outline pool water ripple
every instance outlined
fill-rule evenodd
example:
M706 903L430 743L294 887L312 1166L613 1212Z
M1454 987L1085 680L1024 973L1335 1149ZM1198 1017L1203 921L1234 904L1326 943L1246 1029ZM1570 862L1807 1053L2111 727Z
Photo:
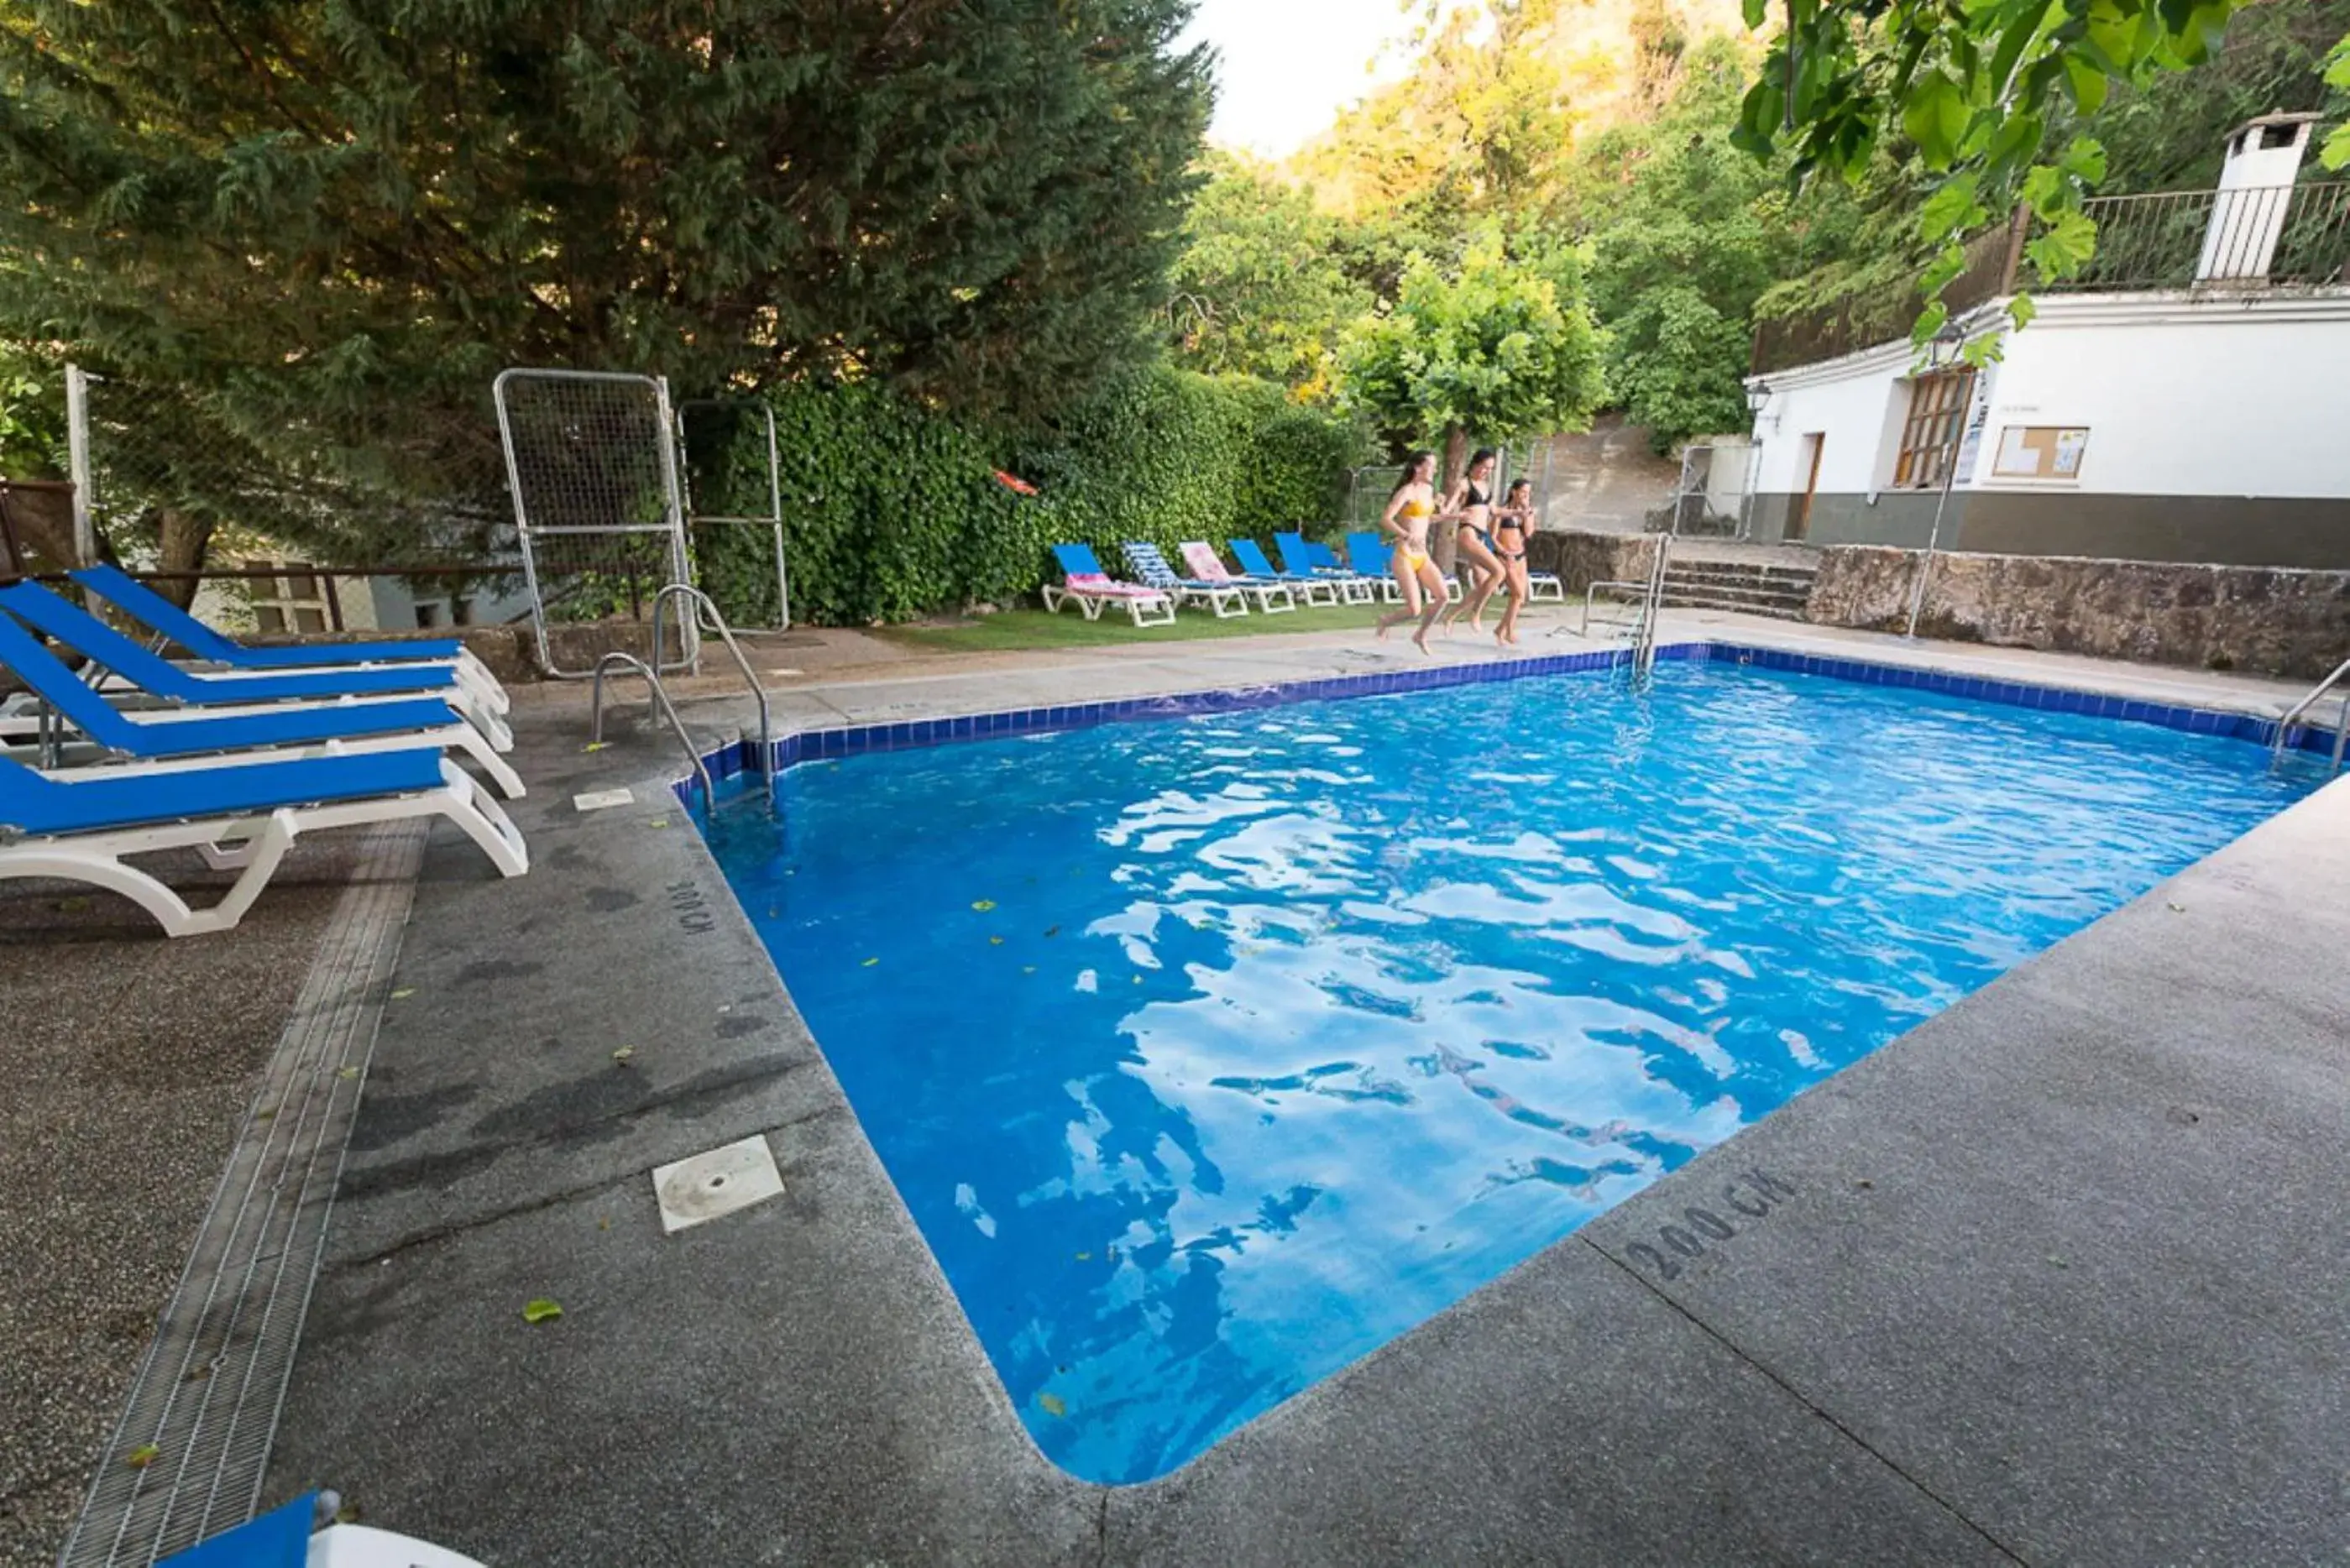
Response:
M1164 1474L1242 1422L1402 1332L1773 1107L2244 830L2301 793L2244 742L1797 676L1700 664L1666 666L1645 695L1598 673L1032 736L801 764L778 785L782 813L723 808L709 828L719 857L1039 1446L1076 1475L1113 1483Z

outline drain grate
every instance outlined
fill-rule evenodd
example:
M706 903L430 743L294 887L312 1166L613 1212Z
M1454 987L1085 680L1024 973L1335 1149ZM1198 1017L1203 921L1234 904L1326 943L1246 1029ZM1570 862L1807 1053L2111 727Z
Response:
M140 1568L250 1518L257 1503L278 1416L320 1257L326 1225L425 841L424 826L412 821L379 827L362 841L351 885L339 900L174 1293L60 1561L60 1568Z

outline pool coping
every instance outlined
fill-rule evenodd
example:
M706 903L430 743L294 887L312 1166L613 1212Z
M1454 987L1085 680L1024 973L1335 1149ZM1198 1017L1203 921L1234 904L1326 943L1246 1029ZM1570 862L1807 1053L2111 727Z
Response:
M1160 722L1267 710L1316 701L1357 700L1627 669L1629 651L1617 648L1565 654L1492 659L1367 674L1263 682L1081 703L1044 705L802 730L773 739L769 772L849 757L1080 731L1111 724ZM1680 664L1723 664L1939 695L2001 706L2131 723L2271 746L2279 721L2240 711L2154 701L2076 688L1972 676L1920 667L1802 652L1710 638L1679 640L1656 649L1659 661ZM1079 1485L1119 1491L1172 1482L1234 1436L1310 1391L1326 1377L1252 1417L1170 1470L1138 1482L1099 1482L1071 1475ZM745 734L702 754L702 762L718 782L753 777L757 739ZM2330 738L2312 726L2296 725L2293 749L2324 755L2331 751ZM691 775L676 778L671 792L691 812L695 789ZM1564 1244L1622 1206L1621 1201L1547 1246ZM1408 1329L1347 1365L1357 1365L1413 1332ZM1038 1448L1036 1456L1061 1468ZM695 817L707 830L707 813Z
M2170 910L2214 909L2281 863L2298 874L2338 867L2350 793L2319 793L1795 1100L1407 1334L1259 1417L1165 1479L1118 1489L1076 1481L1038 1452L814 1042L799 1037L794 1107L727 1109L732 1129L768 1127L788 1182L813 1208L718 1227L663 1252L681 1272L807 1239L823 1279L787 1282L836 1303L819 1318L793 1304L795 1333L847 1345L843 1365L779 1370L692 1325L727 1314L706 1273L668 1288L687 1339L658 1345L573 1280L560 1334L505 1340L473 1325L584 1247L619 1244L651 1157L632 1142L591 1176L567 1167L504 1209L465 1213L465 1163L441 1156L381 1163L453 1185L427 1202L435 1228L343 1237L315 1345L306 1341L277 1486L353 1481L377 1519L495 1560L660 1563L716 1560L693 1532L723 1518L729 1554L747 1559L1112 1563L1740 1560L2009 1562L2036 1552L2051 1516L2074 1520L2051 1554L2121 1562L2146 1490L2096 1484L2016 1500L1946 1473L1877 1393L1821 1386L1822 1374L1700 1290L1760 1279L1805 1323L1821 1319L1804 1287L1856 1289L1845 1153L1805 1131L1824 1109L1865 1106L1872 1127L1914 1132L1901 1084L1927 1070L1972 1072L1988 1051L2052 1026L2042 973L2129 939L2227 943ZM426 888L399 983L426 994L522 951L562 961L564 854L577 843L653 888L717 873L699 833L647 834L678 773L642 738L590 759L554 746L532 768L534 838L558 821L565 836L526 882L485 889L469 865ZM1554 673L1539 659L1233 688L1194 693L1006 711L1154 717ZM2016 1117L2011 1087L1968 1083L1897 1163L1868 1167L1886 1199L1974 1203L1980 1184L1950 1178L1948 1139L1997 1144ZM1673 1282L1642 1277L1639 1231L1757 1174L1801 1195L1739 1189L1773 1217ZM766 1452L749 1458L715 1430L684 1433L678 1459L641 1428L602 1430L653 1397L637 1382L681 1386L769 1426ZM600 948L526 999L587 1029L620 1029ZM709 914L732 974L790 998L732 896ZM510 1504L515 1477L583 1469L611 1495L529 1518ZM414 1069L430 1038L394 1016L381 1054L411 1075L389 1085L402 1115L455 1087ZM563 816L560 788L630 780L658 796L633 815ZM2338 964L2303 962L2292 976L2314 1016L2350 1018ZM712 1464L785 1489L754 1505L694 1488ZM2329 906L2282 933L2241 919L2233 934L2334 940L2350 924ZM2210 1496L2184 1460L2147 1469L2177 1508ZM655 1010L687 997L650 960L629 981ZM482 1411L544 1407L567 1418L478 1433ZM896 1443L875 1453L858 1429L881 1388ZM1839 1305L1834 1333L1847 1341L1873 1312L1868 1292ZM2115 1005L2108 1021L2159 1036L2177 1021ZM2010 1253L2090 1244L2009 1235L1975 1213ZM562 1405L564 1368L601 1382L590 1405ZM832 727L907 745L917 732L886 723ZM736 701L713 744L743 764ZM1752 649L1794 668L1868 662ZM1794 1282L1752 1267L1790 1248L1800 1264ZM2211 961L2191 946L2164 959L2178 973ZM2308 1225L2286 1225L2279 1242L2320 1251ZM2115 1531L2105 1554L2080 1547L2096 1528ZM621 1218L608 1242L589 1202ZM612 1038L580 1043L599 1062Z
M1358 699L1621 668L1629 657L1621 648L1582 652L1447 664L1415 670L1222 687L1097 701L991 710L917 719L806 728L775 738L768 770L782 771L805 762L1087 728L1107 724L1250 711L1317 701ZM1723 662L1900 690L1913 690L2003 706L2132 722L2272 746L2281 721L2238 709L2154 701L2078 687L1959 674L1918 666L1810 653L1704 637L1659 646L1657 659L1678 663ZM713 780L725 781L756 771L757 740L746 732L702 754ZM2295 724L2287 749L2326 755L2333 743L2322 729ZM681 801L689 801L692 780L680 776L671 785Z

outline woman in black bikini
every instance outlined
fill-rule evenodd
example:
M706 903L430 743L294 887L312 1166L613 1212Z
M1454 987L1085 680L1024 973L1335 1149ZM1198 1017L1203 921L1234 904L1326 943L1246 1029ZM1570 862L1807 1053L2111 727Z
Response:
M1505 574L1511 597L1497 628L1497 642L1503 647L1515 647L1518 641L1516 628L1519 615L1531 592L1526 550L1535 524L1532 497L1532 481L1522 478L1513 482L1503 505L1492 512L1494 549Z
M1461 483L1439 518L1457 524L1457 558L1469 567L1472 579L1462 599L1444 614L1443 624L1449 627L1465 612L1474 630L1482 632L1482 616L1488 603L1505 580L1503 566L1490 546L1487 527L1492 502L1488 489L1497 453L1491 449L1479 449L1472 456Z

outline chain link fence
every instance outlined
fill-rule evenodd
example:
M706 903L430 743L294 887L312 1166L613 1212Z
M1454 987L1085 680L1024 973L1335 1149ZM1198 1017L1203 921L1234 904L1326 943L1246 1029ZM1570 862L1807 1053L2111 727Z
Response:
M690 400L678 407L679 444L682 459L681 481L689 541L697 580L736 629L785 630L792 625L785 524L785 500L775 416L768 404L758 399Z
M1742 536L1746 523L1746 503L1753 450L1750 441L1724 439L1711 443L1690 443L1681 452L1679 482L1666 508L1649 517L1649 530L1686 537L1733 538Z
M230 629L304 632L501 618L517 609L522 577L505 508L504 476L489 410L402 410L398 424L375 426L366 447L355 450L322 430L273 423L228 398L67 367L66 384L76 565L107 559L160 576L156 588ZM319 568L352 568L359 576L329 579ZM419 569L415 581L391 575L402 565ZM478 571L450 571L449 562L481 565ZM200 590L197 572L223 574Z

